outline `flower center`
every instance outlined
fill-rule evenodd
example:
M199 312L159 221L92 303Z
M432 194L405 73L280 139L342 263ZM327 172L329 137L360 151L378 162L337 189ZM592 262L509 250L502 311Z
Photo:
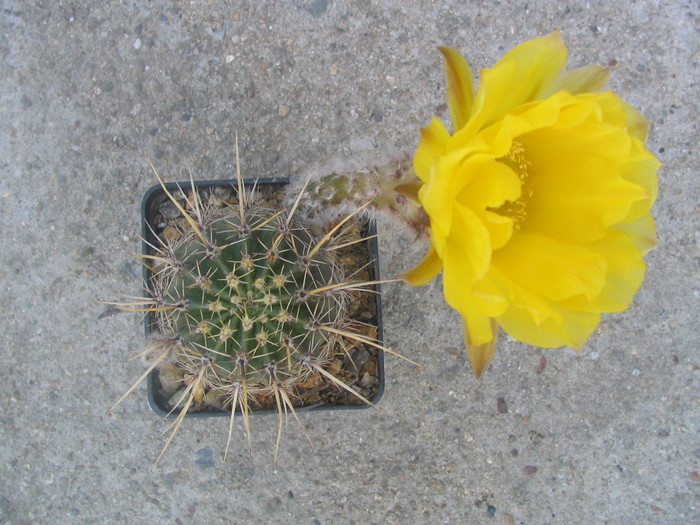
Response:
M520 180L521 186L521 195L517 200L513 201L506 200L501 206L494 208L488 208L488 210L513 220L513 231L518 231L521 227L527 216L527 205L533 193L529 183L529 168L531 164L525 157L525 149L520 142L514 141L507 155L498 159L498 161L503 163L513 170Z

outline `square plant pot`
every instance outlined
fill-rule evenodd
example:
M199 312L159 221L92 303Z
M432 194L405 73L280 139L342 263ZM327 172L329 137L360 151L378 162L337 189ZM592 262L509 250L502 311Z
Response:
M354 355L339 355L334 363L337 368L340 361L340 371L347 385L355 389L362 388L368 400L376 404L382 396L384 388L384 358L382 349L360 341L351 351ZM159 237L175 230L174 224L183 217L159 184L147 190L142 202L142 255L154 255L153 246L161 246ZM361 409L370 406L326 379L319 384L296 386L297 398L303 402L296 410L347 409ZM362 236L367 238L352 246L352 270L363 266L368 275L367 281L379 281L378 251L375 225L367 221L358 221ZM170 395L163 388L159 370L154 370L148 377L147 383L149 404L154 411L163 416L175 417L181 412L179 407L174 409L168 402ZM216 199L223 207L237 195L237 180L194 181L194 188L203 198ZM376 326L376 335L373 340L381 346L383 339L380 284L372 284L373 292L362 292L366 306L360 321ZM255 186L267 202L279 204L288 179L283 178L244 179L244 185L248 188ZM230 411L206 405L197 411L190 411L185 417L229 416ZM186 195L192 191L192 182L164 184L171 195ZM155 315L150 311L145 318L145 331L147 336L158 332L158 323ZM144 264L143 272L146 296L151 297L151 280L153 276L149 264ZM251 413L276 413L278 410L264 405L259 408L251 406Z

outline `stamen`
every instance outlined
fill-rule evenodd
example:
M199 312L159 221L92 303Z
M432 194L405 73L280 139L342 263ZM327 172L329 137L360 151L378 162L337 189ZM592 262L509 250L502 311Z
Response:
M487 208L488 210L500 215L507 217L513 220L513 231L518 231L521 227L527 217L527 205L533 193L529 183L530 170L531 162L526 159L524 146L519 141L513 141L511 148L507 155L498 159L501 162L513 170L520 180L521 186L521 196L515 201L506 201L500 206L496 208Z

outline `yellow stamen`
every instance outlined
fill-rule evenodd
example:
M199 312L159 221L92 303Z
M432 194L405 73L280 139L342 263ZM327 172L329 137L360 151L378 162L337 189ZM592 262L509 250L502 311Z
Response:
M532 190L529 184L530 170L531 162L526 159L525 153L525 149L521 143L513 141L511 148L507 155L498 160L506 165L514 171L520 180L521 186L521 195L516 201L506 201L500 206L496 208L489 208L490 211L509 218L513 220L513 230L518 231L527 217L527 205L532 195Z

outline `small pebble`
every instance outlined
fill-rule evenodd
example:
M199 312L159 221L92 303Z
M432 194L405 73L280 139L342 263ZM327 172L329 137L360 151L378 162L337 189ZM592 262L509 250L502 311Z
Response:
M170 396L176 392L181 385L183 378L183 374L175 367L171 365L162 368L159 372L159 379L161 383L161 386L165 393Z
M355 369L358 371L362 370L362 369L370 358L369 352L362 346L358 346L355 350L352 355L352 360L348 359L348 363L351 367L354 364Z
M492 505L488 505L487 508L487 515L491 518L495 517L496 507L495 507Z
M202 402L206 405L221 409L223 409L223 405L225 401L225 397L221 395L218 391L212 389L205 394Z
M233 55L227 55L225 58L225 63L229 64L235 60L235 56Z
M445 491L445 487L444 483L440 480L436 479L430 479L428 482L428 486L431 491L438 493L442 493Z
M541 357L538 364L538 370L539 372L543 372L545 369L547 364L547 360L545 356L541 356Z
M594 351L590 353L590 358L593 360L597 360L599 357L599 353Z
M523 467L523 473L526 475L533 475L538 471L538 467L530 465L528 465Z
M329 69L330 74L332 75L336 75L338 72L338 66L336 65L332 65Z
M133 45L134 49L138 50L139 49L141 48L142 44L142 42L140 38L138 38L134 41Z
M180 237L180 233L175 227L171 226L166 226L162 233L162 237L166 240L175 240L179 238Z
M378 383L378 379L367 372L366 371L363 375L362 379L359 384L360 387L364 388L368 388Z
M169 200L164 202L160 205L158 209L161 215L166 219L172 219L176 218L180 216L180 212L179 210L172 201Z
M179 408L183 409L187 399L187 395L185 395L185 388L182 388L177 391L168 399L167 404L172 408Z
M515 525L515 521L514 517L510 514L509 513L505 513L502 517L502 524L505 525Z
M210 196L210 201L216 205L220 207L226 205L226 203L231 201L233 193L233 189L226 187L222 187L218 186L220 187L216 187Z
M278 109L278 113L280 117L285 117L289 114L291 109L289 106L285 105L279 105Z
M497 408L499 413L504 414L508 412L507 404L504 398L500 396L497 400Z

